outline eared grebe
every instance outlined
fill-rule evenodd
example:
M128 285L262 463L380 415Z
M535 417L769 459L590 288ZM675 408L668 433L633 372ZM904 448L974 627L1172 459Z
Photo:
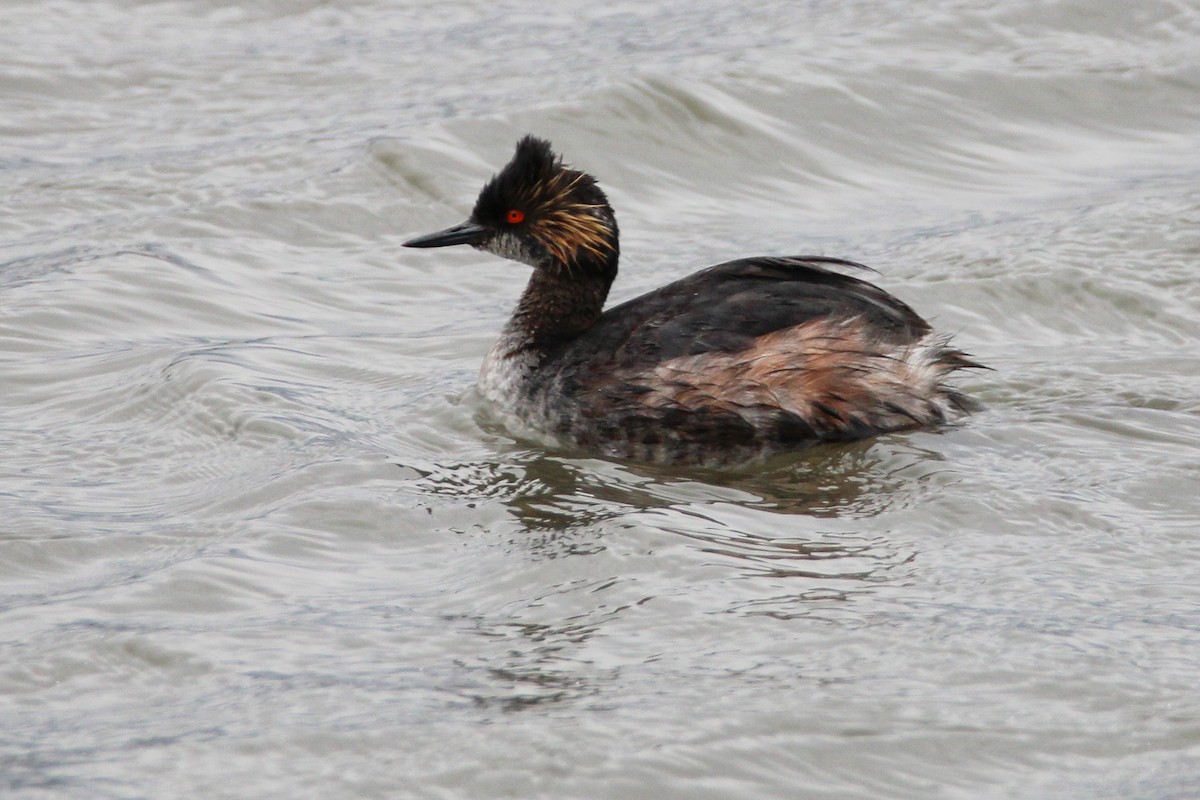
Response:
M479 391L534 432L611 456L694 465L729 465L814 445L936 425L967 408L967 400L944 381L955 370L980 366L939 336L910 307L873 284L833 271L831 267L867 269L852 262L820 256L745 258L711 267L603 312L602 308L617 273L619 242L614 212L592 176L565 166L546 141L528 135L518 143L513 159L483 188L467 222L404 243L411 248L466 244L533 266L533 273L516 309L482 365Z

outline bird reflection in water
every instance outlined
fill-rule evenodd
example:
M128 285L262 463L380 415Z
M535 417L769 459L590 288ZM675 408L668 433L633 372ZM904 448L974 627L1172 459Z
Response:
M469 503L502 503L516 524L507 539L540 558L590 554L602 550L615 528L649 522L653 527L700 544L705 551L756 564L759 575L827 578L829 570L793 566L849 558L858 561L874 548L875 535L862 535L860 522L920 501L931 481L939 476L940 453L905 440L882 446L877 442L860 442L827 447L781 458L746 472L663 467L639 463L574 458L542 449L512 450L504 461L441 465L422 472L413 487L421 493L454 497ZM734 508L755 517L753 531L736 519L713 520L709 512L715 506ZM834 521L829 533L810 523L788 523L785 518ZM870 570L853 569L843 575L868 578Z

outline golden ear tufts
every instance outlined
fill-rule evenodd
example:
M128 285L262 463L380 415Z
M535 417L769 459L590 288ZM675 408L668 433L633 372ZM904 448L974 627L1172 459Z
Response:
M539 212L533 226L534 232L555 258L562 263L570 264L585 252L596 258L605 258L613 252L612 233L609 222L594 212L604 206L574 201L570 198L579 183L587 177L583 172L563 171L556 175L553 181L541 187L537 201Z

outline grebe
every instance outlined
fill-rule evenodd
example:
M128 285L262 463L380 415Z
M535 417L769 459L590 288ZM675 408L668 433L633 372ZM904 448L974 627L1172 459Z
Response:
M482 365L478 385L483 396L521 421L527 431L609 456L688 465L732 465L828 442L855 440L882 433L934 426L969 408L966 398L944 381L953 371L982 366L938 336L910 307L873 284L831 270L835 267L869 269L853 262L821 256L752 257L715 265L603 312L603 305L617 272L620 239L613 210L592 176L565 166L547 141L528 135L518 142L513 159L484 186L467 222L403 243L420 248L466 244L532 266L534 271L512 315Z

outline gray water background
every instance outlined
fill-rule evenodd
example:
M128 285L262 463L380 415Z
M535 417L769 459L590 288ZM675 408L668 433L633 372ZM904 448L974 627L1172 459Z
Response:
M0 21L0 798L1200 798L1200 4L1190 2L1054 1L519 3L507 2L6 0ZM403 251L403 239L457 222L524 132L545 136L607 189L624 232L618 301L717 261L749 254L823 253L856 259L993 369L963 382L987 407L960 427L825 449L745 474L681 472L537 450L490 425L470 390L478 364L528 275L526 268L470 251Z

